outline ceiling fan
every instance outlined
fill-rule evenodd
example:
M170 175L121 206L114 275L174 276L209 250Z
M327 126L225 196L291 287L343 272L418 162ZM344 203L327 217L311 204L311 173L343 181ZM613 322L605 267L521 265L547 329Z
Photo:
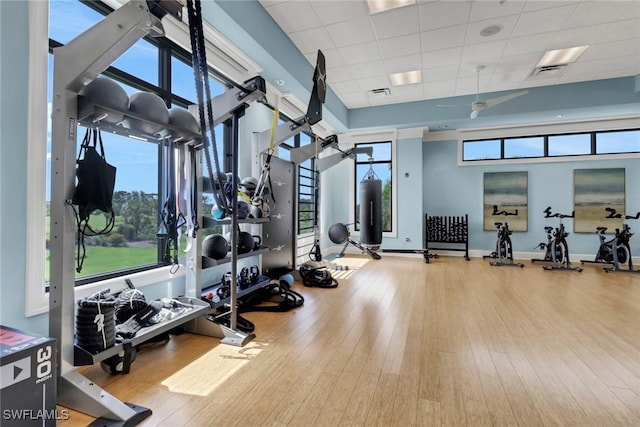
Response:
M485 109L505 102L527 94L528 90L519 91L508 95L484 100L480 99L480 73L486 68L483 65L479 65L473 68L477 75L477 88L475 101L471 104L463 105L464 106L471 107L470 119L474 119L478 116L479 112ZM458 107L462 105L451 105L439 104L438 107L447 107L454 106Z

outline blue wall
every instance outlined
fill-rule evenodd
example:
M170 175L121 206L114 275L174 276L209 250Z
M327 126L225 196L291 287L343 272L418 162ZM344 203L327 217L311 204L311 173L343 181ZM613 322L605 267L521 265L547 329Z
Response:
M545 239L544 226L557 226L557 219L545 219L542 211L550 205L554 212L569 213L573 210L573 170L593 168L626 168L626 205L628 211L634 213L640 210L640 159L609 160L605 159L584 161L465 166L457 166L457 141L451 141L424 142L423 147L424 191L423 210L431 215L458 215L469 214L470 248L490 252L495 242L495 232L483 231L483 172L520 171L528 171L528 232L515 232L513 238L515 252L535 252L534 247ZM595 254L598 239L591 233L573 233L573 220L568 219L563 222L571 234L568 239L571 253L578 254ZM640 255L640 239L632 239L632 252L636 256ZM640 230L640 221L636 222L632 220L628 223L636 231Z
M0 134L0 227L1 240L0 273L0 323L42 334L48 334L48 318L44 315L26 318L25 313L26 254L27 250L26 243L27 225L26 221L27 183L27 102L29 71L29 39L25 36L28 23L27 2L11 1L1 1L0 6L0 50L2 57L0 61L0 115L1 119Z

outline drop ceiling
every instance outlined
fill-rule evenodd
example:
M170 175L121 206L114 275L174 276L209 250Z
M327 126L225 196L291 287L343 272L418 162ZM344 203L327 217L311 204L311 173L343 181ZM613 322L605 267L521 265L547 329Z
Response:
M477 92L477 75L474 69L479 65L486 67L480 74L479 92L487 93L640 75L640 1L532 1L505 0L459 1L419 1L413 5L371 15L364 0L259 0L262 6L311 64L315 65L317 49L321 49L326 58L328 84L341 102L349 109L447 98L473 94ZM546 51L584 45L590 46L576 61L561 72L532 76L536 65ZM393 87L388 75L412 70L421 70L422 83ZM389 89L389 96L369 96L370 90ZM501 31L484 37L483 31L491 33L495 26Z

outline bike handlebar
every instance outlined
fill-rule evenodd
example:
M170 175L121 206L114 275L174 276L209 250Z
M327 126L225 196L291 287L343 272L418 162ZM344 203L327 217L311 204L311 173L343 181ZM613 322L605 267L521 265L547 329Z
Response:
M557 213L553 214L551 212L551 207L549 206L542 212L545 213L545 218L557 217L560 218L574 218L575 216L575 211L572 211L572 215L564 214Z
M608 207L605 208L605 210L610 213L604 218L613 218L620 219L624 216L622 214L617 212L614 208ZM640 212L638 212L634 215L624 215L625 220L626 219L640 219Z
M516 216L518 215L518 211L517 209L513 212L509 212L505 210L499 211L498 212L498 207L497 205L493 205L493 211L492 215L497 215L512 216Z

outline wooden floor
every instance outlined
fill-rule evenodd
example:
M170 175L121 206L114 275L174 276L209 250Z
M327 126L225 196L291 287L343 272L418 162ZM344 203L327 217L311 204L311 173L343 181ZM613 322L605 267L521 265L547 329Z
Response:
M442 257L425 265L424 259L386 255L379 261L357 258L342 259L353 268L335 273L341 283L337 289L294 287L306 297L305 305L289 313L249 313L244 315L256 324L256 338L243 348L219 344L219 339L189 334L173 336L167 344L157 344L141 350L130 374L110 377L95 365L83 371L85 375L121 400L152 408L154 414L141 425L148 426L464 426L640 426L640 275L603 273L599 266L585 266L585 272L548 271L527 262L525 268L490 267L484 260ZM86 425L94 419L73 411L62 426Z

